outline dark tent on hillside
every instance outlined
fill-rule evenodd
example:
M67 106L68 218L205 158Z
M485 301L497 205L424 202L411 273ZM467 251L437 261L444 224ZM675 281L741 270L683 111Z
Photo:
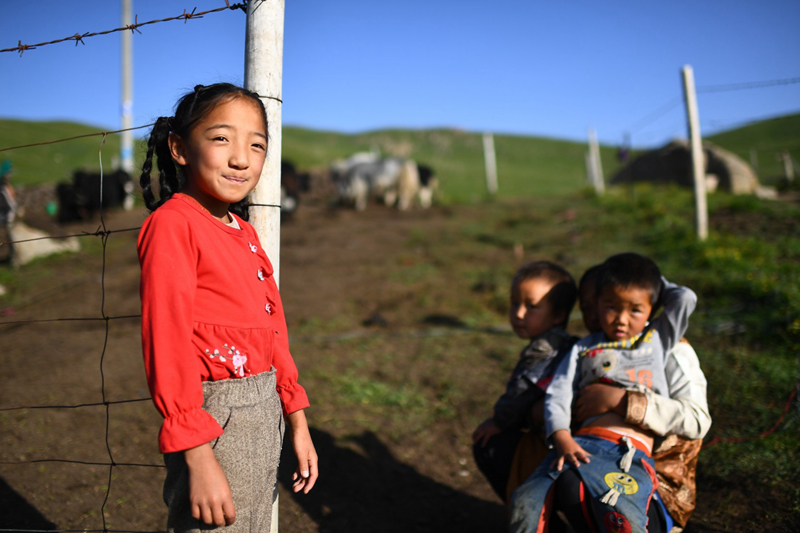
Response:
M647 152L637 157L610 178L610 184L617 184L634 182L673 183L688 187L693 187L691 152L688 142L676 139L661 148ZM710 192L719 189L735 194L756 194L763 195L767 192L760 185L757 177L750 165L734 154L705 140L703 144L707 188Z

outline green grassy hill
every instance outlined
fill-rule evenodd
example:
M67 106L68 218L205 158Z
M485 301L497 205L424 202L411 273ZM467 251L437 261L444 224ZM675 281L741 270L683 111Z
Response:
M783 167L778 155L784 150L788 150L796 161L800 162L800 113L766 120L735 129L709 136L708 140L736 154L746 161L751 162L751 151L755 152L757 159L757 167L756 172L764 183L768 183L776 177L783 175Z
M377 148L384 154L410 157L435 169L445 198L451 201L475 201L486 196L483 150L481 134L449 129L419 130L384 130L352 135L285 127L283 131L283 156L303 168L326 166L335 159L345 157L355 152ZM587 147L579 143L552 139L497 134L494 139L498 171L499 197L535 196L559 194L582 188L586 183L584 157ZM603 149L604 164L611 171L614 159L613 148Z
M302 169L325 168L335 159L376 148L384 154L406 156L433 167L438 175L444 200L454 202L475 202L486 196L481 134L449 129L413 130L382 130L358 134L344 134L286 126L283 131L283 157L294 162ZM588 147L581 143L537 137L497 134L495 139L500 197L546 196L574 191L586 186L584 155ZM12 160L15 168L14 181L19 184L47 183L67 179L76 168L99 169L98 152L101 137L97 136L60 143L0 152L0 158ZM800 157L800 114L772 119L708 137L712 141L749 161L751 148L757 151L761 178L781 175L782 168L776 154L789 149L797 161ZM65 122L30 122L0 119L0 148L51 140L98 132L101 128ZM102 150L104 168L111 168L119 153L119 135L109 135ZM605 175L610 176L618 167L614 147L601 147ZM140 140L136 147L137 158L141 159L145 148Z
M8 159L12 161L14 169L13 180L14 184L35 184L61 181L70 178L75 169L100 170L99 151L103 136L94 136L57 143L0 152L0 160ZM40 122L0 119L0 149L9 147L49 141L100 132L101 128L69 122ZM120 143L120 135L108 135L102 147L103 163L104 169L111 169L114 162L119 157Z

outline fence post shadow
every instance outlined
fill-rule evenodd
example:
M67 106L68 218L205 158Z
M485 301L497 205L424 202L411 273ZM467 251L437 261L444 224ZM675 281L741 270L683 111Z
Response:
M413 467L397 460L375 434L369 431L348 439L354 446L338 445L330 434L312 428L311 433L320 461L321 476L313 490L307 495L291 495L294 500L319 526L319 531L363 533L379 531L386 533L396 532L487 531L505 531L507 525L505 508L498 502L485 501L433 480ZM291 492L291 476L297 464L291 445L291 438L286 438L279 473L279 482Z
M56 530L56 525L48 520L32 505L23 497L12 488L4 479L0 477L0 529L24 531L27 530Z

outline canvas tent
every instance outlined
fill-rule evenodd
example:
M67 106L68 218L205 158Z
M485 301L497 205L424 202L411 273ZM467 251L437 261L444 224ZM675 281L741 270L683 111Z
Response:
M610 184L617 184L635 182L674 183L692 188L692 169L690 148L688 142L681 140L674 140L661 148L641 154L611 177ZM754 194L763 195L766 191L759 183L758 178L750 165L734 154L705 140L703 147L708 191L720 189L735 194Z

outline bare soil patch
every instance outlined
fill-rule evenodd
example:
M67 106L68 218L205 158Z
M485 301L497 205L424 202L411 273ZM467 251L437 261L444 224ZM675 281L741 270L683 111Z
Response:
M282 230L281 285L294 354L313 404L308 413L321 463L321 478L310 496L294 496L287 489L294 464L288 440L282 462L280 528L285 532L505 531L505 510L473 465L469 437L472 430L488 413L514 362L521 342L502 329L505 286L519 260L513 252L515 242L492 239L492 222L483 230L467 230L484 224L484 206L460 206L402 213L371 205L363 214L332 208L323 202L305 202ZM148 393L141 362L139 321L121 318L107 321L63 321L2 326L0 408L29 407L0 413L0 529L104 529L100 510L112 483L104 514L109 530L162 531L167 518L160 493L164 474L156 440L160 419L149 400L118 404L98 406L69 409L35 409L31 407L146 399ZM111 235L101 291L102 256L88 252L58 259L35 283L28 282L4 321L79 318L124 317L139 314L136 231ZM733 488L725 494L700 485L697 517L686 531L743 531L736 526L765 513L769 500L744 501ZM525 259L546 254L574 267L572 247L582 236L574 232L574 208L569 217L548 216L551 227L525 241ZM543 200L535 205L495 206L490 210L507 225L517 218L560 208ZM107 216L108 228L137 227L147 214L136 211ZM29 461L48 459L109 463L109 452L118 466ZM67 228L69 233L98 228L96 222Z

